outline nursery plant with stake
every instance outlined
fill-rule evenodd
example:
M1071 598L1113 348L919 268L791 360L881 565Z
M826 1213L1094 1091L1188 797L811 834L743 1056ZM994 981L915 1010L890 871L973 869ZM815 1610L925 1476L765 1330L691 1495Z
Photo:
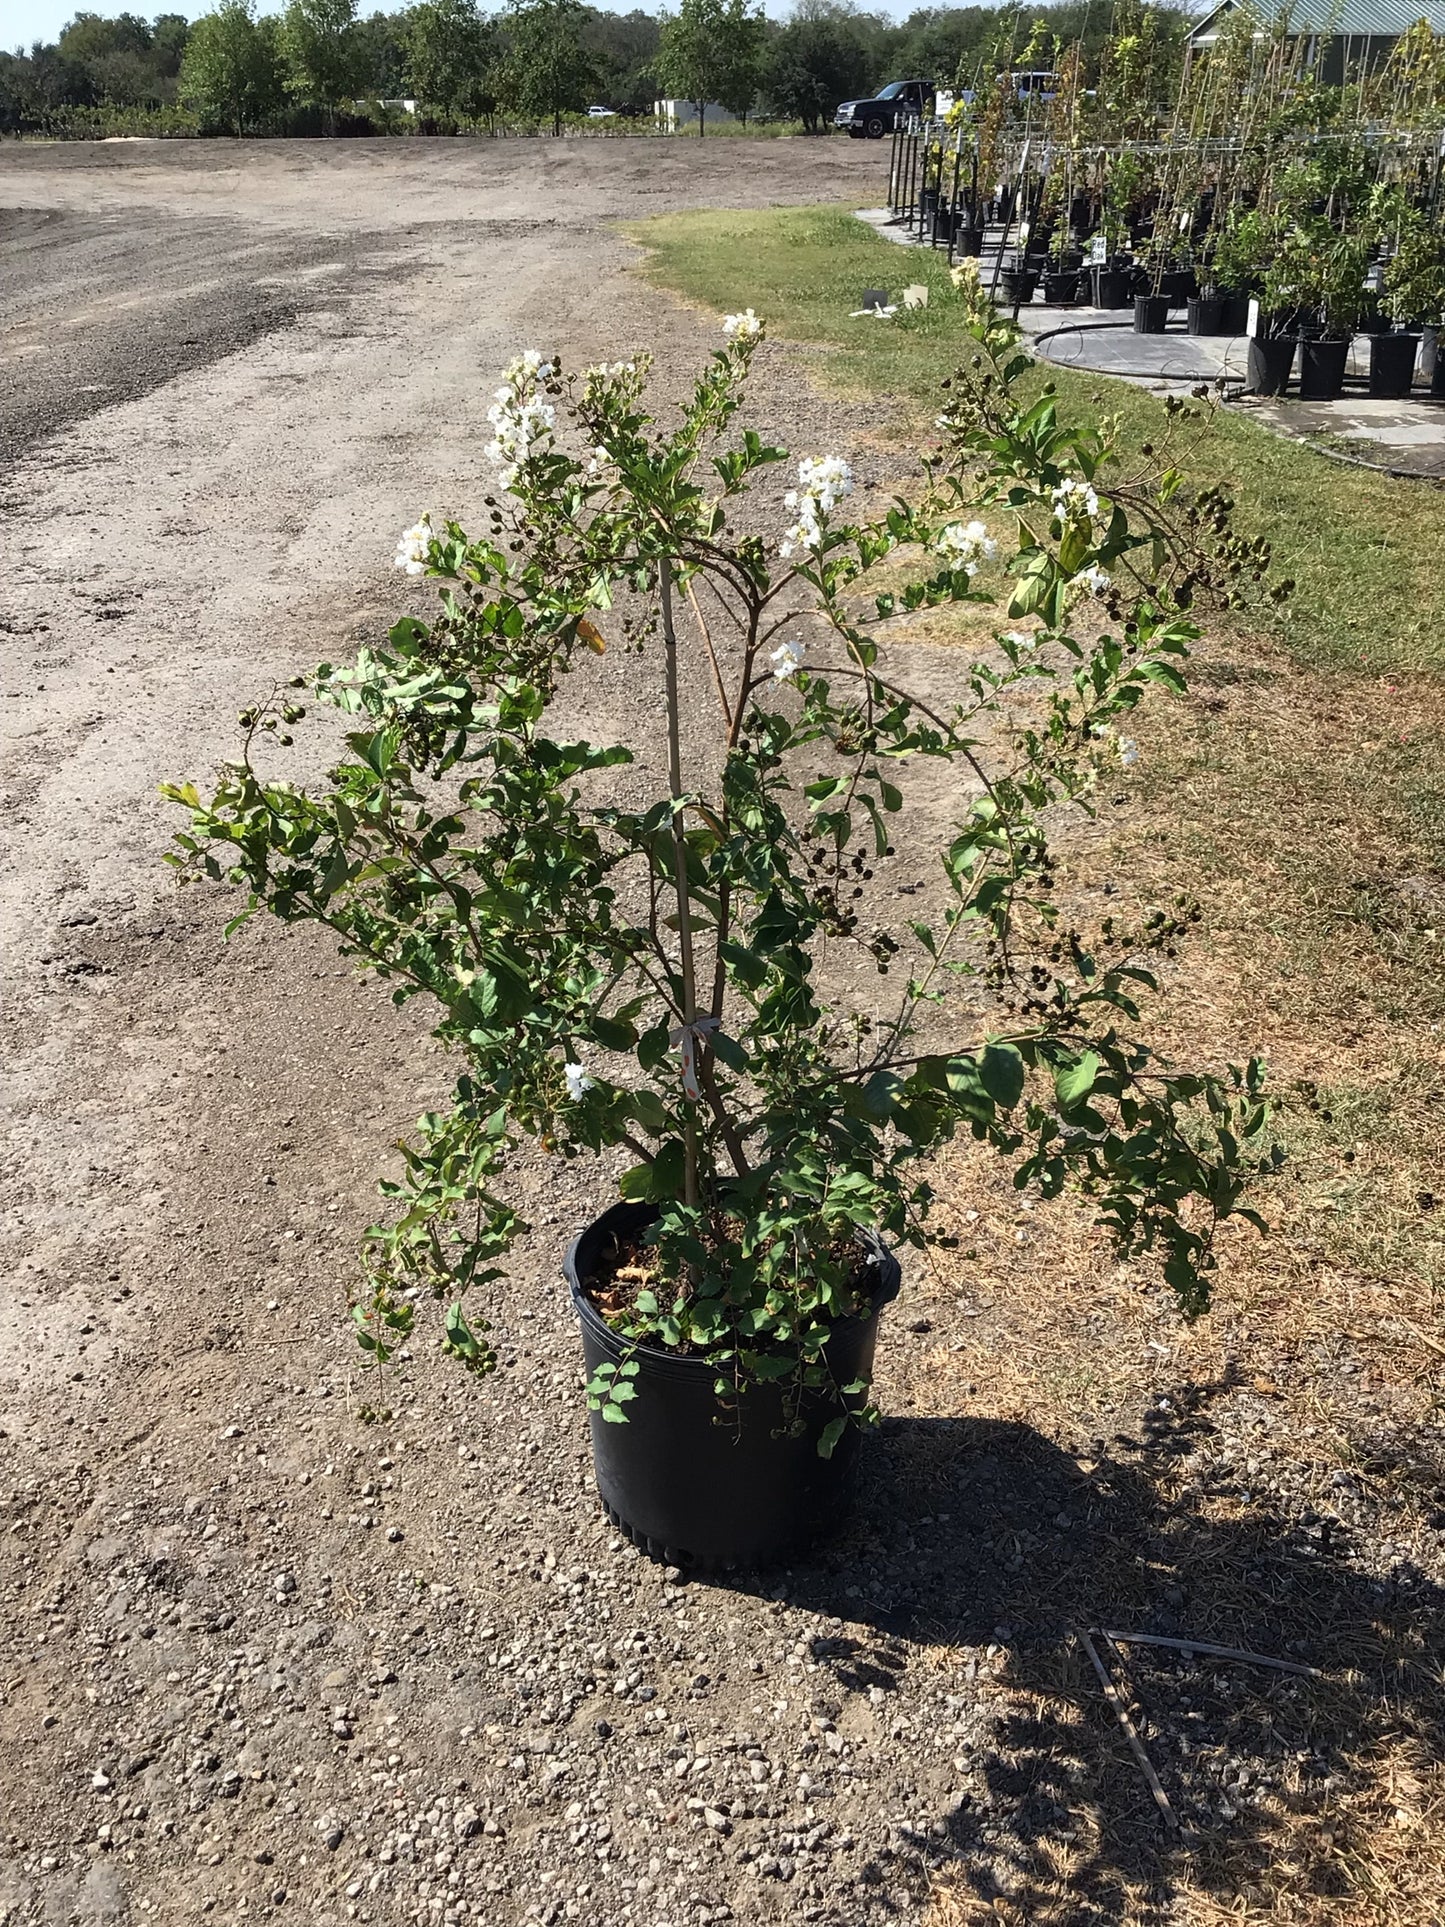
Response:
M345 719L345 740L324 783L304 787L277 769L304 705L285 691L245 713L242 753L210 790L167 788L191 818L174 859L183 874L238 886L253 912L322 925L401 1002L424 995L460 1068L449 1103L423 1118L366 1249L353 1315L361 1346L380 1365L413 1340L434 1302L444 1349L478 1375L495 1367L490 1320L507 1303L506 1253L523 1227L507 1172L529 1142L543 1160L603 1159L614 1201L574 1266L578 1304L612 1346L587 1386L596 1437L625 1449L668 1367L702 1374L713 1455L672 1437L676 1474L663 1523L627 1512L624 1475L598 1458L613 1516L653 1549L761 1558L818 1522L829 1505L790 1459L800 1496L730 1543L697 1523L728 1479L726 1444L750 1435L842 1463L871 1415L867 1365L840 1379L835 1345L886 1297L890 1247L926 1245L935 1197L929 1155L960 1130L992 1144L1026 1190L1080 1186L1123 1251L1155 1253L1187 1313L1207 1304L1216 1227L1250 1209L1246 1184L1269 1161L1258 1063L1210 1074L1165 1063L1141 1035L1151 951L1177 947L1188 913L1160 911L1139 929L1078 927L1061 906L1053 826L1138 754L1117 729L1149 689L1182 690L1194 595L1263 579L1268 555L1233 539L1222 497L1186 502L1166 460L1108 483L1109 431L1062 427L1049 394L1026 405L1013 392L1027 364L974 284L965 294L971 365L959 375L916 496L852 520L853 475L836 453L794 461L738 420L761 323L736 314L673 426L648 411L646 357L572 373L537 351L513 362L491 408L497 481L480 531L424 517L402 537L397 563L440 584L437 618L399 620L386 646L314 672L311 694ZM988 597L979 578L1002 579L1002 624L943 707L910 694L887 640L914 611ZM642 715L663 704L667 775L639 800L633 744L585 739L551 720L608 651L622 658ZM896 842L921 866L915 785L950 770L957 817L933 855L933 899L900 899L893 887ZM684 746L684 688L711 705L711 747ZM749 499L786 462L792 483L780 512Z

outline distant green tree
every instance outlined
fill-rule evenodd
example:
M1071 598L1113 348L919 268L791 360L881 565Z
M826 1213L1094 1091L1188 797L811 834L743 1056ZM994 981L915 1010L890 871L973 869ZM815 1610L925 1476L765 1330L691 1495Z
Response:
M55 49L60 62L82 81L78 90L89 100L131 105L163 97L151 60L152 36L148 23L138 16L126 13L110 18L84 11L76 15L59 36Z
M579 0L512 0L502 22L506 49L498 70L499 92L505 104L521 116L552 119L554 135L560 136L562 114L584 110L596 85L596 67L582 37L588 10Z
M407 67L411 90L422 104L454 119L475 118L489 113L491 100L490 75L498 51L494 31L480 14L473 0L421 0L405 15Z
M593 63L596 75L594 99L625 115L649 114L658 89L652 67L660 45L660 22L655 15L635 9L625 15L589 10L581 31L582 43Z
M771 41L764 77L764 92L769 108L778 118L801 120L807 132L817 132L831 118L840 101L867 95L871 78L871 52L852 10L827 0L806 0Z
M356 26L356 0L291 0L280 20L280 43L288 92L297 100L320 106L330 126L341 103L354 96L363 82L362 61L364 46Z
M356 22L358 93L375 98L397 98L409 91L408 62L409 12L401 11L388 14L378 12L360 19Z
M190 23L184 14L163 14L157 16L153 24L150 50L152 67L160 80L174 82L178 77L190 31Z
M700 136L705 130L705 106L710 101L716 101L734 113L745 116L756 96L760 77L765 28L761 11L748 0L682 0L678 13L664 22L656 70L666 93L697 104Z
M274 21L255 21L252 0L225 0L215 11L198 19L189 33L179 79L178 97L196 112L204 124L228 126L239 137L269 124L283 105L284 90Z

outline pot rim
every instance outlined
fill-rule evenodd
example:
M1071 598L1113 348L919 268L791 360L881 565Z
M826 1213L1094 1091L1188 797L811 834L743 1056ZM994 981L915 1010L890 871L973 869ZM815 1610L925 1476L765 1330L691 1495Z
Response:
M648 1343L625 1340L608 1325L584 1290L577 1261L583 1241L615 1210L645 1214L638 1222L648 1224L657 1214L646 1205L620 1200L579 1230L567 1247L562 1269L573 1308L581 1322L596 1338L646 1362L649 1368L689 1376L705 1373L715 1379L718 1368L705 1357L693 1354L682 1354ZM867 1313L836 1322L831 1329L829 1344L835 1336L865 1326L899 1295L902 1279L899 1261L874 1232L859 1231L858 1239L866 1254L866 1262L877 1267L878 1275Z

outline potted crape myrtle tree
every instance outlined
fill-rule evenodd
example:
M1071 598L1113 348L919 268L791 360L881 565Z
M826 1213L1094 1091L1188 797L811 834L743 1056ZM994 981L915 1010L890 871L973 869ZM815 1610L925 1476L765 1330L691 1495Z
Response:
M415 1344L434 1304L441 1347L477 1375L493 1370L492 1322L508 1312L507 1250L524 1227L507 1185L518 1160L596 1160L599 1214L564 1257L582 1335L600 1496L614 1522L651 1553L700 1566L772 1560L837 1518L860 1431L872 1421L871 1368L878 1313L899 1286L897 1250L931 1238L932 1153L962 1130L994 1147L1027 1189L1083 1188L1123 1250L1155 1253L1187 1312L1206 1303L1213 1235L1262 1159L1258 1066L1208 1076L1168 1066L1139 1037L1149 948L1175 944L1183 916L1085 934L1059 904L1051 826L1137 753L1116 728L1150 687L1178 690L1193 629L1183 609L1211 572L1227 587L1263 574L1261 550L1189 559L1187 527L1225 528L1228 506L1211 497L1183 513L1174 476L1104 487L1108 440L1058 425L1050 395L1025 406L1011 392L1024 365L973 284L968 309L976 367L955 388L917 497L852 520L853 476L837 455L792 462L737 419L761 324L739 314L672 425L649 414L647 358L571 374L536 352L513 363L491 409L498 479L478 531L424 517L401 538L399 565L441 585L435 620L400 619L385 645L311 677L313 695L344 719L345 739L324 782L289 782L278 768L306 707L295 689L244 713L244 749L210 792L170 787L192 818L175 859L184 874L238 885L251 912L322 925L400 1001L426 996L460 1068L451 1098L423 1120L387 1193L393 1215L369 1234L352 1316L364 1352L379 1364ZM986 598L979 570L1002 571L1007 625L959 675L959 701L941 706L907 693L907 645L886 649L917 610ZM589 676L625 675L638 716L662 717L633 744L583 734ZM908 841L907 877L923 870L942 781L951 800L927 898L898 895L896 847Z

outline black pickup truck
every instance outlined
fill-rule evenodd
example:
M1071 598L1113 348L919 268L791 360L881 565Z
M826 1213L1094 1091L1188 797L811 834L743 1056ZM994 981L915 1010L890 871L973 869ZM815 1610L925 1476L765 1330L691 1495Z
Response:
M836 111L834 124L856 138L880 138L910 114L923 114L931 108L936 89L931 81L915 80L889 82L874 98L840 103Z

